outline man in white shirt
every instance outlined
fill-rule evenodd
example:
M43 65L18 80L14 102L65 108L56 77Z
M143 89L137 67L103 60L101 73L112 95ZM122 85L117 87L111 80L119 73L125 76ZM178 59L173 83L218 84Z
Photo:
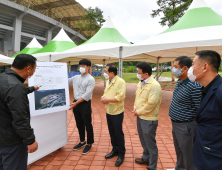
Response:
M74 117L75 115L76 125L78 129L80 138L80 143L75 146L74 146L73 150L77 150L84 146L86 146L85 147L82 154L87 154L90 150L94 141L94 135L93 130L91 112L92 114L91 103L92 95L95 85L95 80L88 72L91 66L91 61L86 59L83 59L79 61L81 75L77 75L69 79L69 84L73 84L74 100L74 102L70 105L70 109L73 109ZM85 137L85 128L87 132L87 142L86 144Z

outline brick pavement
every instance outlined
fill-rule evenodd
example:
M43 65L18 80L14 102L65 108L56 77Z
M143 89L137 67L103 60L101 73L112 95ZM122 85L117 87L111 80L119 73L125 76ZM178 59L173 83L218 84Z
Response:
M86 155L82 155L83 148L77 151L72 150L73 146L77 144L79 141L78 131L76 126L74 117L72 111L68 111L67 117L68 121L68 144L54 152L35 162L28 166L28 170L74 170L123 170L121 169L130 170L145 170L147 166L143 165L139 165L134 162L134 159L142 156L142 148L139 139L136 127L136 117L132 115L133 104L135 97L135 93L137 84L127 83L127 93L125 103L125 112L123 126L123 130L125 135L126 149L126 153L124 163L118 168L114 166L117 157L107 160L103 157L112 149L106 121L106 113L104 105L100 103L100 98L102 95L104 90L103 83L96 83L96 85L93 96L92 105L93 124L94 130L95 142L90 152ZM172 98L172 91L162 91L162 103L160 107L159 114L159 124L157 130L157 134L156 138L159 151L159 156L157 170L163 170L175 167L176 157L172 138L171 129L171 122L168 116L168 112L169 108ZM70 94L71 101L73 101L72 88Z

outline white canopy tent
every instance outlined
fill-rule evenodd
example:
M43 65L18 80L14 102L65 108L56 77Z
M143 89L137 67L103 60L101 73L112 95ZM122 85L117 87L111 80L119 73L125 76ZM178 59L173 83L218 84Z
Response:
M42 48L37 51L35 51L32 55L37 58L38 61L40 61L39 57L40 59L41 57L41 61L50 61L50 58L47 56L50 56L55 53L60 53L68 50L73 48L77 46L70 38L66 33L62 27L58 34L54 37L52 41L51 41L46 45Z
M121 46L130 44L119 32L115 27L110 18L109 16L108 18L100 30L90 39L81 45L73 48L64 52L51 54L51 55L47 57L45 56L37 56L38 61L46 61L47 58L51 58L51 61L66 62L70 64L75 64L80 60L84 58L90 59L93 63L102 64L114 62L118 62L120 57L120 64L122 61L122 50Z
M14 57L13 59L11 58L0 54L0 66L9 65L11 65L13 63Z
M37 51L41 49L42 47L42 46L35 37L34 37L30 43L21 51L11 57L11 58L15 58L17 55L22 54L32 54Z
M184 15L178 22L171 27L165 31L151 38L141 42L135 44L130 46L123 46L123 58L126 59L141 57L147 57L150 62L159 63L172 61L179 56L184 55L194 58L196 52L200 50L212 50L216 51L222 55L222 32L221 34L222 26L222 16L221 16L208 7L204 0L193 0L193 1L187 12Z

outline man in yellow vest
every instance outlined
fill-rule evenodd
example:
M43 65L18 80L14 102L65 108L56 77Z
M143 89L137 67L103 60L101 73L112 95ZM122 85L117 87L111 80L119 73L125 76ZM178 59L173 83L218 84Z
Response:
M136 157L135 162L139 164L145 164L149 166L147 169L150 170L157 170L158 152L155 136L156 138L156 131L158 124L158 119L159 115L158 113L159 107L161 103L162 93L160 84L151 76L152 72L152 68L150 64L146 62L141 62L137 64L138 72L137 77L140 81L138 84L136 94L136 98L135 100L133 114L138 117L137 118L137 127L139 136L143 149L143 153L142 158L137 158Z
M107 113L108 114L106 114L108 127L111 139L111 143L113 147L112 151L104 157L107 159L113 158L114 156L118 156L115 166L119 167L123 162L125 153L126 152L125 147L124 132L123 134L122 126L124 114L124 102L126 90L126 84L124 80L117 76L117 68L112 64L108 64L105 71L104 76L107 80L108 79L104 93L104 94L101 99L101 102L105 105Z

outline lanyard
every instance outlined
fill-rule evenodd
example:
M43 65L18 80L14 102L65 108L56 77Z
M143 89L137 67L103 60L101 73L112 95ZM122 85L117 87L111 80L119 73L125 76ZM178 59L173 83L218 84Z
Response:
M84 80L88 75L88 73L82 80L80 83L81 76L79 77L78 84L78 89L79 89L81 85Z

